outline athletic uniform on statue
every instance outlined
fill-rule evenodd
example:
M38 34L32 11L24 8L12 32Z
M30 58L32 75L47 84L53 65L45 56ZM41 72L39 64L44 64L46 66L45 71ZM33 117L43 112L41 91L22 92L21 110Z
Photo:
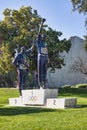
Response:
M30 54L32 51L33 45L30 49L26 50L25 47L21 47L21 52L20 52L14 57L13 64L14 65L17 67L18 77L19 86L20 96L22 96L22 94L21 90L26 89L28 76L29 71L29 67L28 58Z
M47 43L45 42L46 36L47 35L43 35L39 34L37 40L36 44L37 42L38 55L38 83L39 87L46 88L46 79L47 71L48 57Z

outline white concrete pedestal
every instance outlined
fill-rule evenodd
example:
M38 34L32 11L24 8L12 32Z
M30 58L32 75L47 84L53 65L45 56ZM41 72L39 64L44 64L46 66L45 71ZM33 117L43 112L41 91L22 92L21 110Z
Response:
M22 92L22 96L23 104L36 105L45 105L47 100L47 98L57 98L58 96L58 89L37 89L39 90L35 89L31 89L33 90L23 90Z
M58 96L58 89L34 89L30 90L22 90L22 97L16 98L9 98L9 105L14 106L26 106L31 107L29 106L38 107L53 108L62 108L71 107L75 107L77 104L77 98L57 98Z
M77 103L77 98L50 98L52 99L47 99L47 107L50 108L62 108L71 107L75 107Z
M43 106L41 105L45 106L47 102L47 98L57 98L58 96L58 89L34 89L30 90L22 90L22 97L20 98L9 98L9 104L12 105L36 105L39 106L37 105Z
M15 98L9 98L9 105L14 106L23 106L24 105L21 97L17 97Z

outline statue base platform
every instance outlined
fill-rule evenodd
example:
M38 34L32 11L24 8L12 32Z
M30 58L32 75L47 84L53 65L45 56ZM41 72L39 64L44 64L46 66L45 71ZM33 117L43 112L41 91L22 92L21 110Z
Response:
M46 102L48 98L57 98L58 96L58 89L34 89L30 90L23 90L22 92L22 96L23 104L37 105L46 105Z
M68 108L75 107L77 103L77 98L56 98L52 99L47 99L47 107L50 108Z
M35 107L50 108L55 108L53 109L58 108L62 108L71 107L75 107L77 103L77 99L75 98L58 98L58 89L34 89L30 90L22 90L22 97L10 98L9 99L9 105L12 106L22 106L31 107Z

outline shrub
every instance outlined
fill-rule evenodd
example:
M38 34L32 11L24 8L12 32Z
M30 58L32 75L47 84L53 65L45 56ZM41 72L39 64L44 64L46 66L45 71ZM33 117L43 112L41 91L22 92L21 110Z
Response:
M87 88L87 84L78 84L74 86L77 88Z

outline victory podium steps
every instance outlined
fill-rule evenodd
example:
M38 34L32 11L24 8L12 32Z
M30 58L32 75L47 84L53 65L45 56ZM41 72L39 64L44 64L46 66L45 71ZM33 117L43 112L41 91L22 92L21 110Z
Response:
M59 109L69 107L75 107L77 103L77 98L58 98L58 89L34 89L30 90L22 90L22 97L9 98L9 105L12 106L23 106L32 107L30 106L38 107L53 108L61 108Z

